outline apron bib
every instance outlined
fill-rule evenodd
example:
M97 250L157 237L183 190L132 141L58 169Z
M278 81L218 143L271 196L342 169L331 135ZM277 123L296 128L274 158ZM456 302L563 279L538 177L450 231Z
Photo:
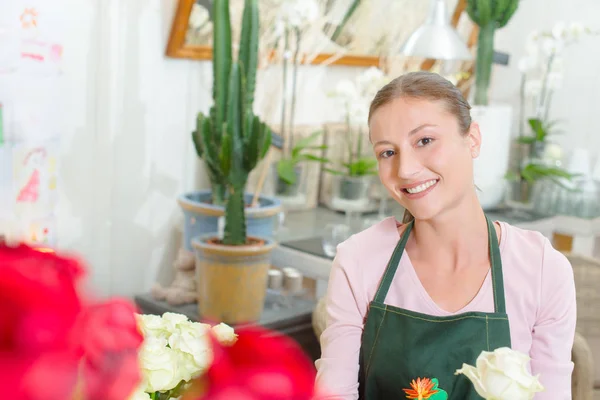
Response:
M470 312L440 317L420 313L385 304L386 297L414 223L409 223L396 247L388 264L374 300L370 304L368 315L365 323L360 352L360 398L368 400L388 399L467 400L481 399L468 379L462 375L453 375L464 363L475 365L476 359L482 351L492 351L497 348L511 346L508 316L506 315L501 260L497 236L492 222L486 216L490 250L491 268L495 313ZM419 386L419 378L422 385L431 389L419 391L410 385ZM431 392L438 390L427 398L427 391Z

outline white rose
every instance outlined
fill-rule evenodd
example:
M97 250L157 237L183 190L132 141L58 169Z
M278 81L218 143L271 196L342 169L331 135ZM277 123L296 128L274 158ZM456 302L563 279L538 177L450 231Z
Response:
M216 337L219 342L224 345L230 345L234 344L237 338L233 328L223 323L221 323L212 327L212 331Z
M360 97L357 89L355 85L352 81L348 80L340 80L336 86L335 95L341 98L346 102L351 102Z
M177 332L180 324L184 324L189 322L188 317L182 314L167 312L162 315L162 319L165 327L171 334Z
M182 365L186 376L190 375L194 376L200 372L204 371L209 365L212 360L212 355L206 335L211 325L187 321L178 326L179 329L169 337L169 346L173 349L179 351L190 357L182 357ZM186 382L190 378L185 378Z
M493 352L482 352L476 361L476 367L466 364L454 374L464 374L473 384L478 394L488 400L531 400L537 392L543 391L543 387L537 377L533 377L526 368L530 358L526 355L505 347L497 349Z
M168 347L166 339L154 337L146 337L139 353L139 361L145 386L143 391L151 393L158 391L166 391L174 388L182 379L178 366L180 359L179 352Z
M163 320L160 316L147 314L136 314L137 323L139 328L144 336L145 337L167 338L170 334L166 328L166 326Z
M149 394L145 392L143 387L139 386L128 399L129 400L149 400L151 399Z

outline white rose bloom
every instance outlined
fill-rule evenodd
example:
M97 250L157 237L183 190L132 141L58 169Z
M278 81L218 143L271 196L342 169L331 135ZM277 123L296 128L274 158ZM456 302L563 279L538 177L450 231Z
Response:
M178 366L179 358L178 351L167 347L167 342L165 338L150 337L146 337L139 353L139 360L145 386L143 391L151 393L157 391L166 391L174 388L182 379Z
M228 345L233 345L237 337L235 333L233 328L223 323L218 324L212 327L212 331L215 335L217 339L221 344Z
M179 330L172 335L169 339L169 345L172 349L177 350L191 357L189 361L191 364L185 366L186 373L193 375L205 370L212 360L212 356L206 334L210 328L210 325L188 321L179 325ZM184 357L184 361L187 361L188 359Z
M170 334L166 328L165 324L163 320L160 316L156 315L146 314L136 314L137 323L144 337L167 338Z
M529 356L505 347L497 349L493 352L482 352L476 361L476 367L466 364L454 374L464 374L473 384L478 394L487 400L531 400L537 392L543 391L543 387L537 377L533 377L526 368L529 361Z
M151 399L149 394L145 392L143 387L138 387L128 399L129 400L149 400Z
M189 322L188 317L182 314L168 312L163 314L162 319L164 323L165 327L171 334L176 332L178 329L180 324L185 324L183 323Z

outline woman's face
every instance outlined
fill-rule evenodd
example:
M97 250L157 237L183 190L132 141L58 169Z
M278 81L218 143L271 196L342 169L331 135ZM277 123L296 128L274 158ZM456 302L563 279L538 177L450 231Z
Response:
M374 151L378 161L380 179L391 195L417 219L431 219L450 209L458 206L465 197L473 194L473 158L478 157L480 145L480 134L477 125L473 123L467 135L461 133L456 117L444 108L443 103L415 99L399 98L379 108L372 116L369 128Z

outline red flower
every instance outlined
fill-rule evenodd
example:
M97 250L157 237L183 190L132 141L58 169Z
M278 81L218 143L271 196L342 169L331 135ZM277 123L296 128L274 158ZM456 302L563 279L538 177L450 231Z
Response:
M87 303L78 292L77 287L84 273L84 269L76 259L38 251L26 245L10 247L0 242L0 384L8 397L19 400L67 400L73 397L75 388L80 378L84 378L83 386L92 400L101 398L110 400L114 398L114 391L123 390L117 398L125 399L139 382L136 351L142 340L136 329L133 307L123 302L114 302L104 305ZM101 385L104 392L102 396L96 396ZM83 373L80 377L81 366Z
M186 398L201 400L208 399L215 400L226 399L255 400L308 400L314 397L314 387L315 371L311 361L302 351L296 343L284 336L257 328L246 328L237 332L239 336L236 343L231 346L221 346L214 340L214 361L206 374L196 382L193 392Z
M71 330L82 307L76 288L77 279L82 276L82 270L74 260L60 257L53 254L39 252L27 246L10 247L0 244L0 341L0 387L17 392L9 397L26 400L32 399L66 399L70 396L77 378L77 350Z
M80 321L81 325L81 332L82 348L84 355L83 366L83 385L86 400L122 400L132 393L141 378L140 370L138 366L138 350L143 341L143 336L138 330L135 315L136 309L130 302L123 300L113 300L106 303L93 305L85 310Z

